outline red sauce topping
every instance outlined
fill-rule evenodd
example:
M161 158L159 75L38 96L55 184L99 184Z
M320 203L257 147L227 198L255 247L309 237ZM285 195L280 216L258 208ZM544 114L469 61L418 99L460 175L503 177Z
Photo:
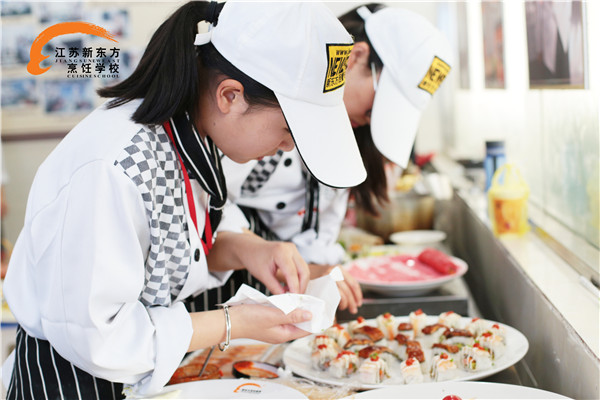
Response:
M339 353L336 357L338 359L344 356L345 355L354 355L355 353L351 351L343 351Z
M391 318L392 314L391 316L391 313L387 312L382 316L387 319Z
M325 344L321 344L316 347L319 349L326 349L327 347L327 345Z
M317 339L322 338L320 339L324 338L328 338L328 336L326 335L317 335L315 338Z
M493 335L492 334L491 332L486 332L481 335L481 336L485 337L489 337Z
M486 350L486 351L488 350L484 348L477 342L472 346L475 348L481 349L482 350Z
M442 353L440 356L441 359L448 359L448 357L447 353Z
M416 314L414 315L419 315L423 314L423 313L422 309L419 309L414 312Z
M345 328L339 324L335 324L332 326L339 330L343 330Z
M493 324L492 327L496 329L500 329L499 325L497 324Z
M447 395L449 396L445 396L442 400L462 400L459 396L453 395Z
M453 314L454 312L453 311L449 311L444 314L447 315L447 316Z
M379 359L379 357L377 353L375 352L370 355L370 360L373 361L378 361Z
M406 361L406 365L409 366L413 365L415 361L415 359L413 358L408 358Z
M475 322L481 318L474 318L470 321L473 322Z

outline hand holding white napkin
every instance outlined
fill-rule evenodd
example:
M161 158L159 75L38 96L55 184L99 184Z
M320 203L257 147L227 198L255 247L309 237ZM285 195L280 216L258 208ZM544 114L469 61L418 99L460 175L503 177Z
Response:
M335 267L329 274L310 281L304 294L284 293L286 294L268 296L253 288L247 285L243 284L233 297L228 300L225 304L232 306L242 304L257 304L266 305L278 308L287 314L297 308L310 311L312 314L312 320L300 323L294 325L303 330L313 333L319 333L333 325L336 310L341 298L337 286L336 282L344 279L341 271L339 267Z

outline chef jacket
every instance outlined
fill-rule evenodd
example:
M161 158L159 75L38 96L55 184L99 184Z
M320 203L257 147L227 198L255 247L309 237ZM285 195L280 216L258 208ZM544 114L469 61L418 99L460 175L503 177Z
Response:
M238 205L255 209L262 220L281 240L290 241L296 244L299 251L307 263L326 264L332 265L343 261L344 249L336 242L346 211L349 191L345 189L335 189L319 183L319 219L318 232L313 229L302 231L302 224L305 211L306 169L297 150L283 153L280 159L276 156L264 158L262 164L267 167L257 173L260 164L256 160L243 164L236 163L226 157L221 160L227 183L229 200ZM332 164L336 161L332 156Z
M39 168L30 191L23 229L14 247L3 292L14 316L29 335L48 341L60 355L90 374L107 380L131 385L140 393L153 393L166 384L187 352L193 331L190 316L180 300L223 283L231 273L209 272L199 236L189 215L182 174L176 153L163 127L136 124L129 119L141 102L134 101L110 110L101 106L82 121L69 133ZM203 231L207 196L196 181L192 181L199 232Z

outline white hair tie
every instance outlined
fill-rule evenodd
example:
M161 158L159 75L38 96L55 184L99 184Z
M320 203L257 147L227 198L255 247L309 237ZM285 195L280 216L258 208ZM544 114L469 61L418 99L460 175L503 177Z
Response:
M211 40L212 35L212 31L207 31L209 32L200 33L196 34L194 44L196 46L200 46L209 43Z

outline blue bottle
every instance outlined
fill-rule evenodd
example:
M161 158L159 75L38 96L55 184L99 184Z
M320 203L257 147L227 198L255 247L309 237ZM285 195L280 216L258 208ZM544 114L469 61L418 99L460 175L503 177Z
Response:
M486 156L484 160L484 167L486 178L485 191L487 192L491 184L492 179L494 174L499 167L506 163L504 141L486 141Z

